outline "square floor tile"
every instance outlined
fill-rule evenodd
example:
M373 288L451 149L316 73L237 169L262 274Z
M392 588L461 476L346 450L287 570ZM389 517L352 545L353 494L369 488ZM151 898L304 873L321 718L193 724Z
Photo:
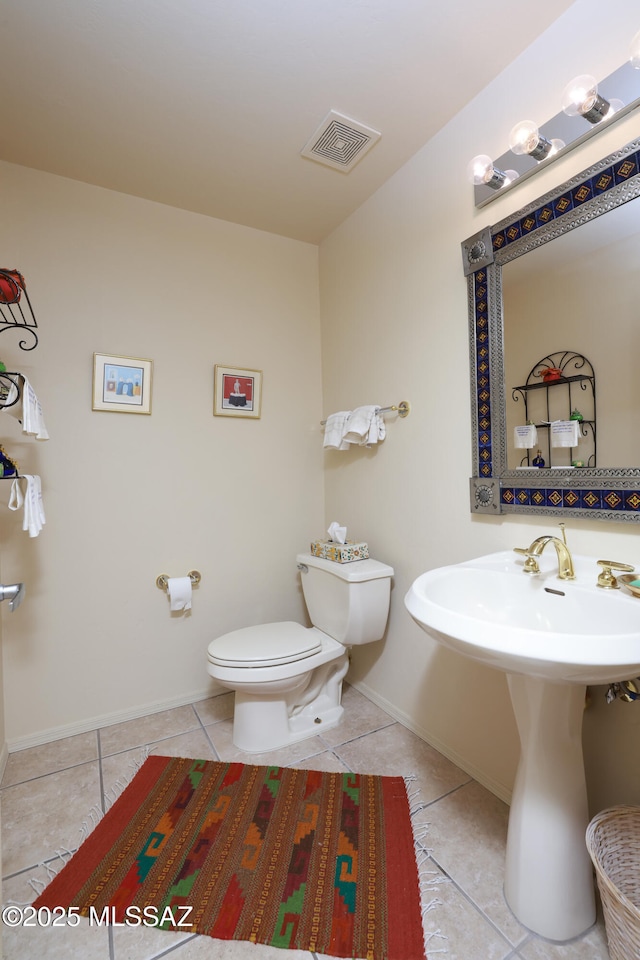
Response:
M22 870L54 855L56 848L64 846L73 849L80 843L82 822L90 820L92 806L101 807L99 762L94 761L24 783L2 789L2 867L5 876Z
M187 705L104 727L99 730L101 755L104 756L162 739L172 737L201 727L192 705Z
M9 755L2 780L2 787L22 782L98 758L98 747L96 731L80 734L22 750Z
M395 722L390 725L348 743L335 746L333 752L354 771L373 774L395 776L415 776L415 784L421 802L426 803L444 795L470 779L466 773L406 728Z

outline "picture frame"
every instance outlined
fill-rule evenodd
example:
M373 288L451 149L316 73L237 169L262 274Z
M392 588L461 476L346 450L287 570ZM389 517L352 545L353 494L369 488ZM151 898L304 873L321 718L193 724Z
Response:
M217 364L214 367L214 404L213 413L217 416L228 416L242 418L261 418L262 371L248 368L240 368Z
M93 391L92 410L97 411L140 414L151 414L151 401L153 361L144 359L98 353L94 353L93 374Z

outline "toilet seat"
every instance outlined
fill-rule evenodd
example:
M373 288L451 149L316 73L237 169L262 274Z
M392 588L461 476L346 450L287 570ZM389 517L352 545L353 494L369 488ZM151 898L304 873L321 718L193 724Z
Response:
M224 667L248 668L284 665L308 658L320 652L322 648L322 633L314 628L307 628L295 622L285 621L252 626L233 631L215 639L208 645L208 658L211 663Z

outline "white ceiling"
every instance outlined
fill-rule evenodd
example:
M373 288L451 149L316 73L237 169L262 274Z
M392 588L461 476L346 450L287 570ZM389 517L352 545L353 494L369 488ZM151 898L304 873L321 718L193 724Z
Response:
M312 243L318 243L365 200L571 4L571 0L539 0L518 12L519 3L485 7L476 0L127 0L2 0L0 7L0 86L2 90L1 159ZM382 137L349 174L301 157L300 152L330 109L381 132Z

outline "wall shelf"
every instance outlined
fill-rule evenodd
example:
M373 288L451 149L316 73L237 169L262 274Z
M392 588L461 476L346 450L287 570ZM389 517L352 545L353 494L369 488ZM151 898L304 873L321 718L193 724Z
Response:
M596 418L596 391L595 374L591 364L584 355L573 351L560 351L545 356L533 366L524 384L512 388L512 398L517 402L522 400L524 404L524 422L534 423L538 431L538 444L547 467L562 466L568 468L573 460L582 460L585 467L597 467ZM578 407L584 418L578 421L580 425L579 447L552 447L550 440L550 424L554 421L571 419L572 411ZM563 372L558 378L544 381L542 372L551 366ZM534 466L530 449L521 462L521 466ZM569 462L553 462L567 459L568 454Z

